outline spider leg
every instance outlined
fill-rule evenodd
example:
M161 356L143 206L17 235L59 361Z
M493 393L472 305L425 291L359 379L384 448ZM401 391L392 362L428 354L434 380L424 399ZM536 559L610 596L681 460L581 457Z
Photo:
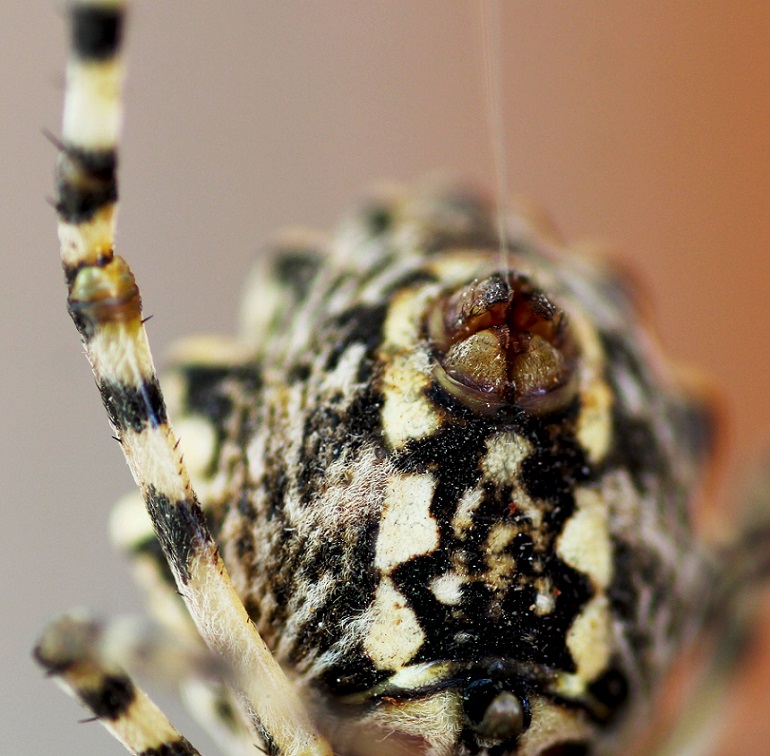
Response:
M212 679L210 664L195 663L204 646L179 593L141 497L137 492L122 497L114 507L111 519L112 540L131 560L135 580L144 591L151 616L158 622L165 636L174 641L165 643L165 653L155 642L152 654L148 654L145 646L132 653L123 646L119 657L130 670L140 668L152 679L178 687L188 709L225 753L241 756L254 754L255 745L260 739L238 698L219 675ZM168 660L181 660L170 669ZM187 654L180 654L180 647L187 648Z
M708 622L711 632L711 642L705 657L689 685L686 710L665 741L654 750L653 756L677 756L681 754L705 754L711 751L725 722L724 713L736 669L746 658L755 638L763 605L763 590L770 577L770 463L770 451L766 449L748 478L743 505L737 508L738 529L731 541L717 548L718 567L716 588L709 607Z
M233 339L217 336L199 336L176 344L171 351L171 365L161 380L169 411L173 414L184 460L212 534L217 537L230 497L228 484L239 478L232 465L233 449L242 431L241 426L256 398L259 376L252 349ZM200 637L180 595L140 494L133 491L119 500L113 509L110 528L112 541L130 558L135 579L145 593L151 615L173 638L200 644ZM259 735L248 720L238 699L227 685L197 674L194 666L187 665L175 681L187 707L225 752L234 755L252 754ZM151 668L148 673L154 678L158 677Z
M67 74L62 144L57 167L57 206L62 259L68 286L68 306L86 349L107 413L147 507L178 588L204 641L226 664L245 705L274 753L297 754L330 754L330 748L316 732L298 696L250 620L234 588L194 492L174 434L170 426L143 324L139 291L127 263L113 252L114 227L117 198L117 148L121 115L121 86L123 71L119 52L125 5L119 0L82 0L72 5L72 42Z
M141 756L172 754L176 756L195 756L199 753L170 723L163 713L120 667L107 659L101 652L100 627L88 619L66 615L50 625L36 647L34 653L37 660L62 686L92 712L95 718L132 753Z

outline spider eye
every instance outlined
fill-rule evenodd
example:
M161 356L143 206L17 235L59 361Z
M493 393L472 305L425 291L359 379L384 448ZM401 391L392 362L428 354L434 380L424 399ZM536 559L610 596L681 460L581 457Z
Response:
M465 719L468 726L485 739L504 740L516 737L528 727L531 719L527 696L519 696L504 687L503 683L489 679L480 679L468 684L462 694L462 702Z
M517 407L533 415L544 415L564 408L576 393L576 348L564 313L544 293L532 286L528 279L513 273L495 273L487 278L462 287L439 298L428 313L426 325L436 359L435 377L446 391L471 409L483 414L492 414L506 406Z

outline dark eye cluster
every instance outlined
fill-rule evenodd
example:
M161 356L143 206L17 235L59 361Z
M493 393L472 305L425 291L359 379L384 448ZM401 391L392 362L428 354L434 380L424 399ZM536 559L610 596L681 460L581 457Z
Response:
M426 317L425 327L436 359L435 378L443 389L472 410L481 414L494 414L506 408L517 408L537 417L565 408L577 391L577 349L564 312L525 277L511 272L497 273L445 294L433 303Z
M527 729L531 721L531 714L528 697L518 684L508 681L502 681L484 677L468 683L462 693L463 714L468 727L484 739L495 740L508 740L516 737Z

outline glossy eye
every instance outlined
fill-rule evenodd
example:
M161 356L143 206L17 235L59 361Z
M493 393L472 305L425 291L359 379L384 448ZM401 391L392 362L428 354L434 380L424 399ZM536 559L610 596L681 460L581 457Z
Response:
M577 388L576 365L577 351L564 314L544 293L532 286L527 278L510 272L497 273L451 292L434 302L427 316L426 327L436 359L436 379L447 392L474 411L492 415L505 406L517 407L533 415L544 415L564 408L574 396Z
M531 719L528 700L525 696L520 697L505 688L501 682L488 679L481 679L469 683L462 693L463 710L466 722L471 728L485 739L504 740L516 737L528 727Z

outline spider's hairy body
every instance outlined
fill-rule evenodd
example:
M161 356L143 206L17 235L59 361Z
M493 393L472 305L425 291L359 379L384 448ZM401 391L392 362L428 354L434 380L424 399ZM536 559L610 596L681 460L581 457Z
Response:
M296 243L261 269L246 297L260 303L258 315L246 319L244 341L261 344L254 358L229 366L202 358L174 366L180 420L205 419L213 425L199 489L209 491L225 559L251 617L281 663L290 668L345 752L369 730L382 737L398 725L414 744L424 737L430 753L481 753L486 745L463 724L461 695L473 680L501 677L526 693L544 728L550 720L573 743L593 741L604 727L625 719L641 703L701 614L708 567L689 530L686 509L704 452L693 433L693 409L660 362L618 278L604 265L587 262L525 233L510 233L510 266L539 283L565 307L581 342L581 386L565 410L538 418L521 412L490 417L471 412L439 387L422 321L424 310L446 290L484 277L501 265L492 207L468 192L416 189L365 203L320 250Z
M610 266L577 254L513 214L499 225L492 204L466 189L428 184L373 193L328 239L294 234L258 267L246 292L243 325L236 340L197 339L180 349L162 385L172 399L168 412L145 336L139 292L128 265L113 249L121 69L119 54L123 7L119 0L84 0L75 6L64 128L57 174L59 229L70 311L87 350L109 418L143 496L117 509L114 537L131 555L167 638L149 641L73 616L51 626L35 650L38 660L88 706L134 754L197 753L125 673L124 661L156 658L155 673L196 689L194 705L231 753L252 753L255 744L272 754L487 756L607 753L624 745L644 718L676 654L712 616L740 575L755 577L756 566L730 574L720 553L695 538L690 518L711 445L709 413L662 358L625 282Z

